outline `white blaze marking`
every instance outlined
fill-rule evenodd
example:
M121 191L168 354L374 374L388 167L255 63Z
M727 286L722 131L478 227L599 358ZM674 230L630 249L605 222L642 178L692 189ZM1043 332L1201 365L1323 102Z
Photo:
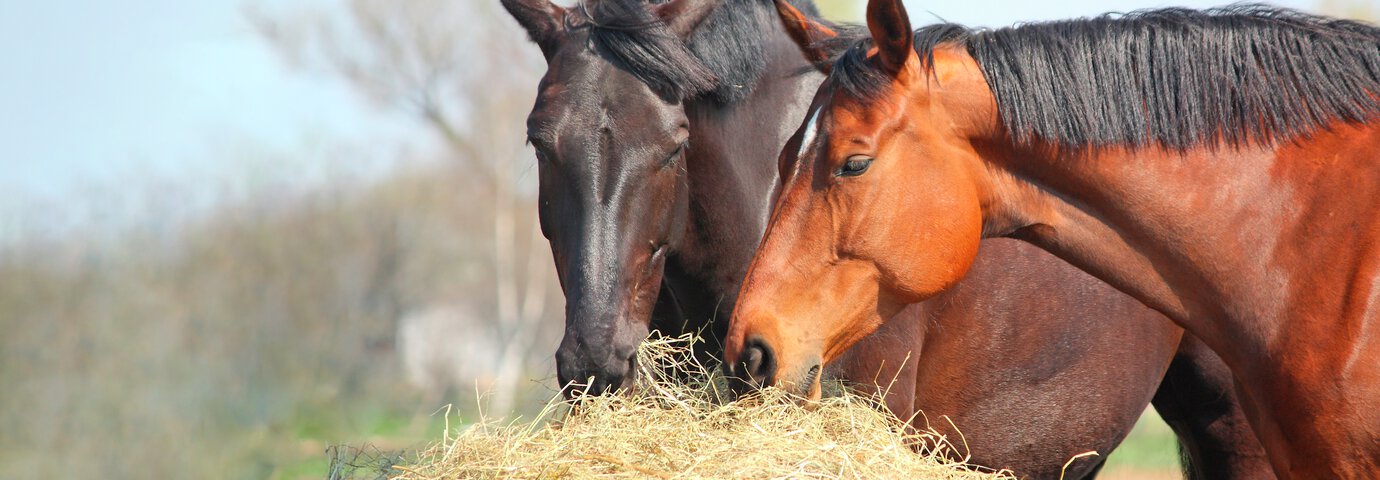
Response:
M811 148L816 139L818 128L818 120L822 107L814 110L806 126L800 145L800 151L798 152L797 159L803 156L809 148Z

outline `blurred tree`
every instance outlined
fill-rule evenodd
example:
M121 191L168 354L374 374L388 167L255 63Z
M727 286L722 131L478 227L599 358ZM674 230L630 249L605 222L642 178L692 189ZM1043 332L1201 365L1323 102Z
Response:
M533 100L532 93L543 62L515 24L503 20L497 2L350 0L342 15L335 9L306 10L290 16L251 10L249 16L258 29L290 62L301 67L336 75L383 109L407 115L441 141L448 158L459 165L457 183L473 190L475 203L491 205L493 277L495 322L486 322L493 340L502 346L497 371L493 373L491 408L498 413L511 411L519 381L527 374L527 354L538 336L533 333L545 313L547 292L552 279L548 250L535 224L531 182L534 161L521 140L525 137L524 115Z

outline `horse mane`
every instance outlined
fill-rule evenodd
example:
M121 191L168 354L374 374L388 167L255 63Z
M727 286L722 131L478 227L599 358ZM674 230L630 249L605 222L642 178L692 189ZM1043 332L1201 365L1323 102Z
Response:
M640 80L659 93L674 98L685 99L703 96L721 104L730 104L746 97L763 74L767 64L765 45L777 19L770 0L727 0L706 18L686 43L667 30L665 25L645 8L648 3L663 3L663 1L633 0L599 0L580 4L588 22L590 42L603 57ZM811 0L791 0L797 7L813 16L819 15Z
M1380 116L1380 29L1367 23L1329 18L1264 5L1235 5L1203 11L1177 8L1140 11L1073 20L1035 23L993 30L974 30L951 24L930 25L915 31L915 48L927 70L933 66L934 49L948 44L966 49L980 67L996 100L1000 118L1013 139L1022 145L1040 141L1071 148L1157 145L1182 151L1194 146L1268 144L1304 138L1335 121L1360 122ZM871 40L854 38L835 63L830 82L858 97L875 99L883 95L890 80L866 59Z

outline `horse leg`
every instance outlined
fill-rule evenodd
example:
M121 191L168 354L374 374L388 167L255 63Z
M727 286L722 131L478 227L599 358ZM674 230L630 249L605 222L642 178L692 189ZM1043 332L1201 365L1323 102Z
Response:
M1180 347L1152 401L1153 406L1178 436L1184 458L1184 473L1188 479L1241 479L1274 478L1274 473L1264 450L1249 424L1236 394L1232 374L1219 357L1192 335L1184 334Z

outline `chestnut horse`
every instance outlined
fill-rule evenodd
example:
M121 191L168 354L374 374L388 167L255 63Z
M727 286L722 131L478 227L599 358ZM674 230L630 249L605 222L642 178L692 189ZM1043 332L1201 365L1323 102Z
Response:
M1277 474L1285 478L1376 478L1380 473L1380 122L1380 28L1263 6L1238 6L1202 12L1174 9L980 31L944 24L913 31L901 0L871 0L867 10L870 39L859 40L831 66L829 76L816 95L807 121L784 150L787 173L764 241L745 280L726 342L725 360L734 371L805 392L818 381L816 370L905 306L952 288L979 256L979 239L1004 236L1025 240L1087 271L1163 313L1218 353L1235 376L1237 392ZM826 58L819 41L833 35L829 27L797 16L793 32L811 58ZM1010 319L1034 343L1048 335L1047 327Z
M739 286L766 227L773 189L778 185L777 154L797 125L822 77L812 72L767 2L682 0L649 7L637 1L605 0L567 11L544 0L506 0L504 4L540 47L549 64L529 121L529 140L538 154L540 224L551 245L567 300L566 333L556 357L561 385L587 381L594 392L616 390L632 381L633 351L652 329L671 334L707 328L712 334L703 350L717 357ZM1258 478L1264 463L1232 400L1229 375L1211 353L1186 341L1175 358L1181 330L1151 310L1043 252L1013 241L990 242L966 287L906 311L876 335L863 340L825 372L868 390L887 386L887 407L903 418L923 410L918 426L932 426L960 437L941 416L958 425L976 463L1039 478L1058 477L1069 457L1089 451L1108 452L1122 440L1150 399L1181 434L1196 476ZM1071 479L1096 472L1101 458L1078 460L1067 469ZM1050 325L1042 338L1026 338L1014 320ZM1155 391L1172 357L1171 377Z

